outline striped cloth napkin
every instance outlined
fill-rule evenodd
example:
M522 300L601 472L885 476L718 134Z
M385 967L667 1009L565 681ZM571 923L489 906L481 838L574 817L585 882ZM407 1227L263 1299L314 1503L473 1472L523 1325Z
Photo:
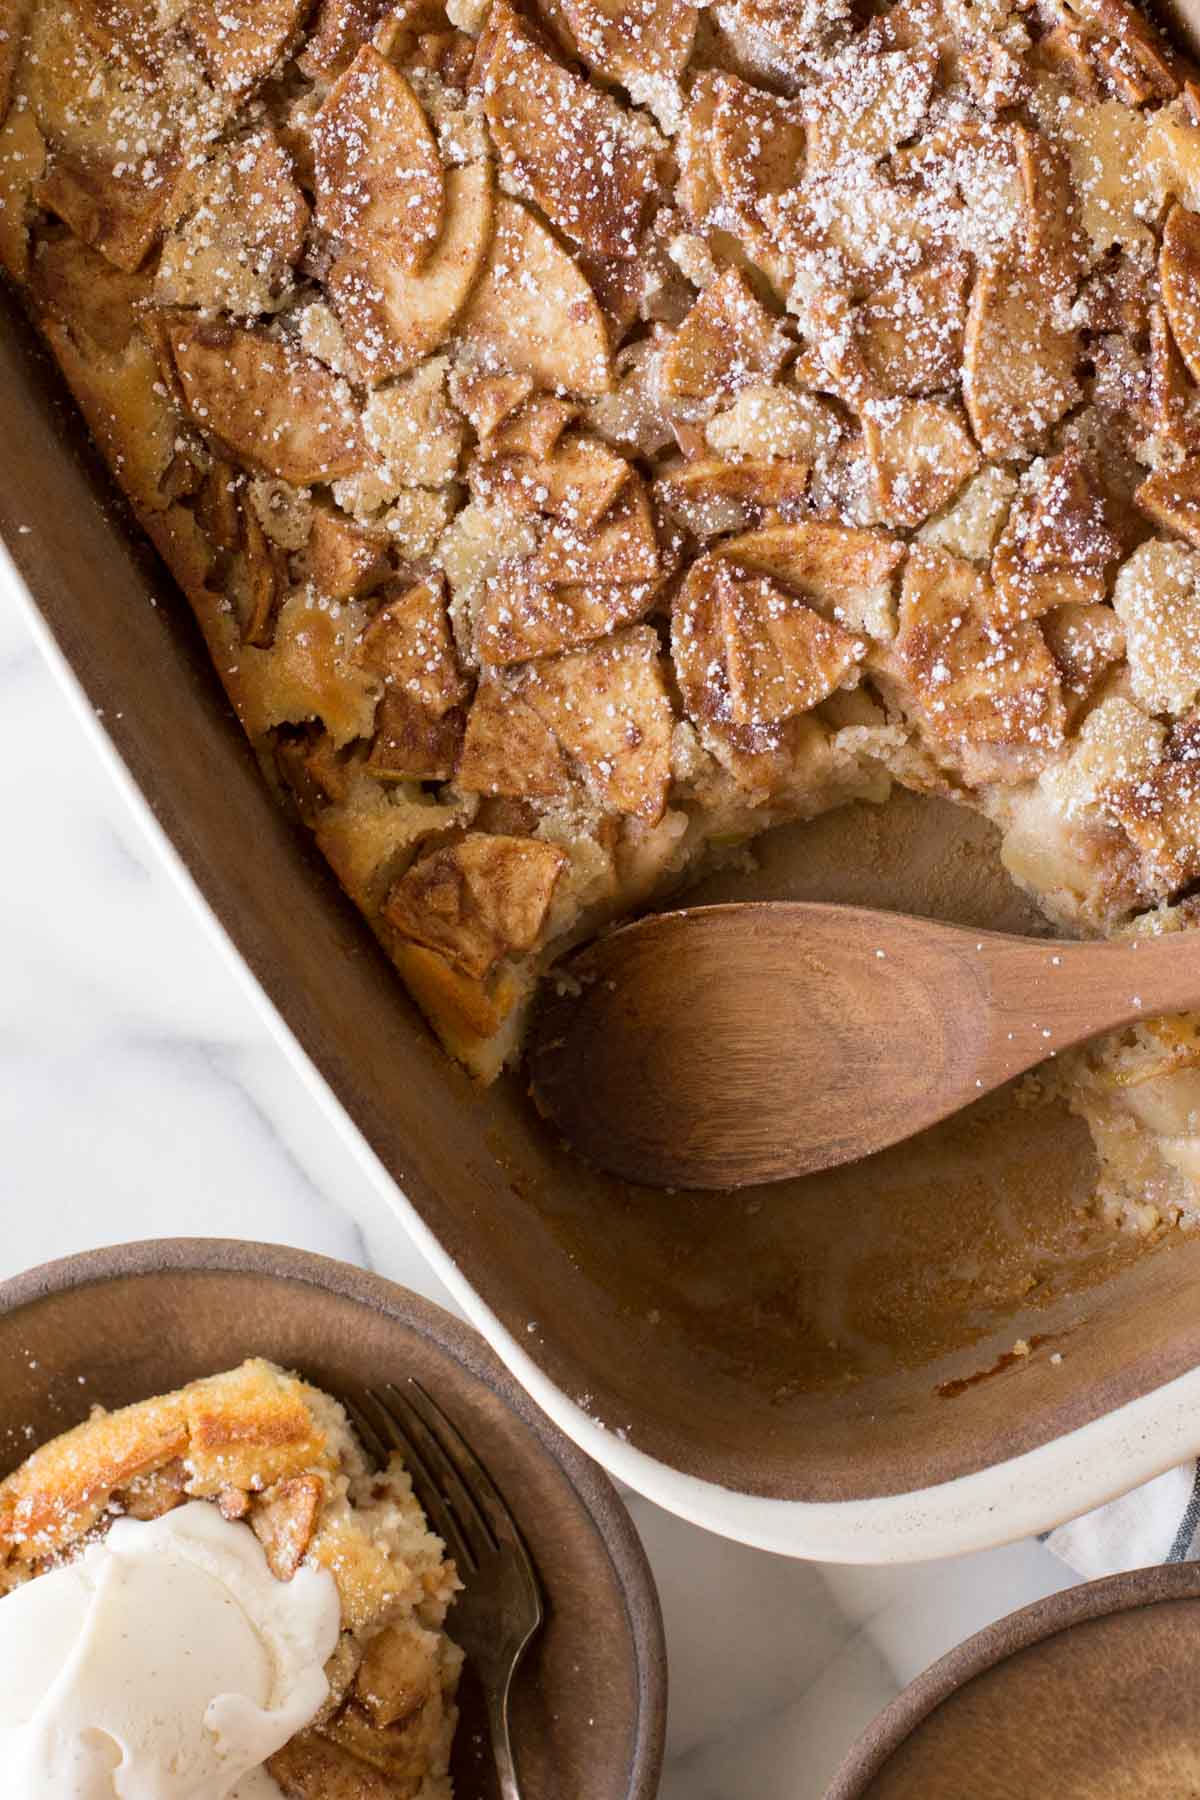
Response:
M1042 1541L1084 1579L1091 1579L1156 1564L1184 1562L1200 1556L1200 1465L1191 1463L1172 1469L1122 1497L1042 1536Z

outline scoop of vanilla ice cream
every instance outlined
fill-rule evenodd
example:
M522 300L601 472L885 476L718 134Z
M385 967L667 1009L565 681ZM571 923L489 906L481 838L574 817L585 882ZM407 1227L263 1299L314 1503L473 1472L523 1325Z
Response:
M149 1523L121 1519L77 1560L18 1588L0 1602L0 1754L5 1800L263 1800L280 1792L261 1765L312 1719L329 1692L323 1668L337 1641L341 1613L335 1584L328 1571L302 1566L287 1584L272 1576L260 1544L246 1525L229 1521L210 1503L195 1500Z

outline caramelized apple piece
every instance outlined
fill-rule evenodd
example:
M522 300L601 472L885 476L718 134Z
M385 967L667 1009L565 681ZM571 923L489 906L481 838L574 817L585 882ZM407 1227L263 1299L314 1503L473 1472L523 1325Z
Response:
M360 652L364 666L383 678L384 689L368 766L376 776L393 779L447 780L453 772L462 740L464 721L461 705L469 691L460 671L446 613L442 581L428 580L391 596L364 631Z
M1075 370L1079 351L1078 333L1055 326L1048 289L1035 274L1020 265L999 263L978 273L971 297L966 334L962 392L975 437L986 456L1001 459L1031 454L1043 443L1048 432L1080 396Z
M591 398L611 388L610 351L604 320L591 288L560 244L529 210L519 202L502 196L496 204L496 227L490 259L463 320L463 336L479 356L511 372L528 375L539 385Z
M656 532L646 489L640 477L631 468L616 499L597 523L585 528L564 512L552 520L529 566L530 577L537 583L636 583L653 581L660 573L661 563Z
M268 128L257 128L235 142L220 146L209 160L187 172L175 188L165 219L167 229L155 279L155 294L159 302L249 315L270 311L301 255L309 222L309 207L294 179L291 160Z
M1107 674L1122 662L1125 652L1125 633L1121 621L1107 605L1068 603L1054 608L1041 617L1040 625L1061 679L1069 729L1098 692Z
M874 496L882 522L893 527L915 527L949 502L976 470L981 459L957 409L936 401L918 399L873 402L864 413L862 422L864 447L871 473Z
M770 526L723 541L716 551L744 569L763 573L795 592L826 617L852 630L861 630L882 641L892 638L892 582L906 551L903 543L879 533L820 521Z
M727 269L701 296L677 330L661 363L661 383L665 393L686 398L704 398L772 377L782 365L787 345L775 320L756 297L742 274L735 268Z
M250 1525L262 1545L273 1575L280 1581L290 1581L302 1562L313 1536L324 1493L324 1482L318 1474L305 1474L281 1481L261 1500L254 1504L250 1513Z
M408 1719L438 1687L440 1678L440 1643L436 1633L418 1628L386 1627L368 1643L354 1681L354 1693L378 1728L385 1728Z
M480 682L468 715L462 751L455 777L456 785L465 792L519 798L552 798L566 796L572 789L571 771L565 755L551 727L521 694L520 682L493 677Z
M994 551L991 573L997 615L1014 619L1032 618L1058 605L1096 603L1106 598L1109 573L1121 554L1122 543L1110 520L1104 494L1078 449L1071 447L1047 464L1040 485L1018 498Z
M532 949L542 929L559 878L568 860L561 849L537 839L469 833L457 843L421 857L390 892L383 910L385 919L403 938L437 951L470 977L483 978L507 955Z
M931 736L944 743L1029 750L1035 760L1058 748L1063 741L1064 711L1058 672L1036 623L1028 621L995 623L988 581L970 562L918 545L909 553L901 590L895 653ZM992 778L1003 779L1002 768L995 768Z
M376 248L408 269L419 267L443 231L445 192L441 159L429 122L409 82L368 44L335 83L319 110L314 128L317 223L334 238L354 247Z
M1114 788L1109 797L1112 808L1142 857L1151 888L1166 895L1200 878L1200 716L1195 711L1172 726L1161 756L1151 770Z
M149 296L146 276L122 272L75 237L47 238L39 247L28 273L29 289L38 307L47 309L74 332L86 334L98 348L114 353L123 352L137 328L140 312Z
M719 74L713 78L715 83L710 132L712 170L727 203L742 215L753 216L760 200L795 186L804 171L805 131L803 108L795 101L783 99L755 87L733 75Z
M183 14L187 30L197 44L216 85L243 98L270 74L301 26L312 0L200 0Z
M615 812L629 813L652 825L663 815L670 778L670 745L675 719L661 670L658 636L650 626L632 626L595 645L529 666L520 688L521 695L552 731L567 756L580 765L600 804Z
M969 259L955 252L930 255L914 269L897 269L865 302L855 319L855 344L869 378L884 395L921 396L945 391L956 384L962 361L970 268Z
M635 136L617 100L567 70L535 37L507 0L494 0L478 58L484 108L502 168L511 184L540 207L552 224L575 243L601 256L629 257L635 252L645 211L656 184L653 155Z
M596 642L621 626L642 620L654 604L660 584L655 580L626 583L603 580L549 584L534 580L527 564L508 567L489 580L475 618L475 651L484 664L506 666Z
M386 541L380 533L363 528L332 508L318 506L314 509L301 563L301 575L323 596L336 600L350 599L368 592L382 580L389 567Z
M367 379L377 382L408 371L442 344L459 318L484 267L492 237L493 197L490 164L480 161L449 170L445 178L445 229L419 268L406 267L377 244L353 250L334 263L326 286L346 339Z
M313 1732L306 1732L293 1739L267 1760L266 1769L288 1800L395 1800L395 1788L387 1778L341 1748Z
M1171 208L1163 232L1159 261L1159 275L1164 306L1175 342L1193 379L1200 380L1200 217L1177 204Z
M26 23L32 9L33 0L0 0L0 127L6 121L13 95L16 72L23 48Z
M365 452L358 421L346 388L324 365L263 330L213 324L182 317L168 322L168 335L185 401L196 423L249 465L301 485L349 474L363 466Z
M558 519L576 531L589 532L612 505L633 474L630 463L590 434L572 433L558 443L551 454L542 457L495 455L476 467L477 486L482 498L499 498L519 512L541 512Z
M767 725L807 711L845 683L847 676L863 658L862 642L762 576L748 576L721 562L714 570L725 650L730 716L736 724Z
M581 58L601 76L628 89L637 99L654 97L647 85L677 80L687 63L695 36L699 11L685 0L561 0L563 14Z

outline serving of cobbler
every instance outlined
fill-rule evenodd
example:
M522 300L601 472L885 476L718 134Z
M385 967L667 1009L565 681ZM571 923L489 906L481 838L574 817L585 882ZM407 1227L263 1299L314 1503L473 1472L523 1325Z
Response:
M449 1753L457 1716L454 1700L463 1656L442 1629L459 1581L440 1540L431 1533L398 1457L382 1472L371 1470L340 1405L322 1391L258 1358L239 1367L112 1413L98 1410L85 1423L42 1446L0 1484L0 1601L40 1577L78 1562L119 1520L164 1521L197 1501L255 1535L277 1583L290 1583L302 1567L326 1571L335 1584L341 1628L324 1670L329 1692L312 1722L267 1760L271 1789L293 1800L450 1800ZM136 1697L159 1724L171 1716L172 1669L157 1670L159 1693ZM188 1640L190 1618L176 1617L176 1661L182 1665L201 1648Z
M192 0L0 0L0 250L133 509L187 596L265 772L307 826L448 1049L484 1080L519 1054L523 1015L540 975L564 948L773 827L902 786L980 808L1000 829L1005 867L1068 932L1177 931L1194 923L1200 832L1200 84L1130 0L714 0ZM1174 1018L1059 1060L1055 1078L1094 1128L1106 1203L1147 1230L1200 1210L1200 1028Z

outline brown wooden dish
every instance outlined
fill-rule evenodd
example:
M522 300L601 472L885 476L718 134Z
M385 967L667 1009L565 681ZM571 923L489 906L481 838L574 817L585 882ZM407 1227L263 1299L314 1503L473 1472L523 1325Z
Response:
M459 1425L502 1489L536 1561L548 1602L547 1622L517 1677L512 1734L528 1800L586 1794L589 1800L654 1800L661 1768L666 1698L665 1655L657 1596L637 1535L611 1482L541 1415L476 1333L440 1309L378 1276L328 1259L280 1247L222 1240L165 1239L87 1253L43 1266L0 1285L0 1473L7 1473L40 1442L81 1421L93 1405L122 1406L262 1354L336 1394L355 1393L381 1381L415 1375ZM459 1800L489 1800L496 1788L486 1729L468 1675L453 1767Z
M1054 1595L999 1621L950 1653L909 1686L867 1729L827 1791L827 1800L959 1800L967 1791L977 1800L1115 1800L1179 1800L1200 1790L1200 1703L1192 1675L1200 1616L1200 1568L1187 1564L1124 1573Z
M140 789L243 959L378 1157L492 1315L562 1393L659 1462L741 1494L844 1503L924 1489L1049 1442L1200 1363L1200 1330L1194 1300L1200 1236L1145 1242L1115 1235L1085 1211L1094 1166L1084 1125L1054 1109L1022 1109L1008 1093L866 1163L744 1197L657 1194L598 1176L562 1151L514 1078L481 1093L438 1049L368 933L304 838L275 805L221 693L184 602L123 515L59 383L11 306L0 329L0 529L44 619ZM1014 931L1045 929L999 871L989 827L939 803L899 797L885 808L853 807L763 841L759 871L706 882L699 899L843 899Z

